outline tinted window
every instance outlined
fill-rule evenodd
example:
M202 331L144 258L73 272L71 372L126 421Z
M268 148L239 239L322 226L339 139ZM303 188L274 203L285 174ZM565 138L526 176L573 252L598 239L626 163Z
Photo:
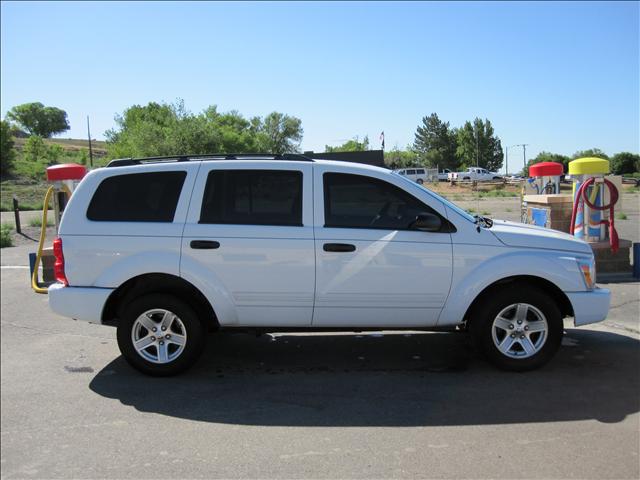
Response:
M417 174L423 174L421 175L425 174L425 170L423 169L418 169L416 170Z
M97 221L146 222L172 222L180 194L186 175L185 171L172 171L119 175L110 177L103 180L97 189L91 201L87 211L87 219Z
M200 218L200 223L269 225L281 225L302 226L302 173L298 171L268 170L214 170L209 173L206 184Z
M369 177L351 174L325 173L324 178L325 214L325 226L339 228L365 228L399 230L407 230L420 213L432 213L437 214L434 210L403 190L384 181Z
M416 171L414 170L407 170L407 174L410 175L416 174Z

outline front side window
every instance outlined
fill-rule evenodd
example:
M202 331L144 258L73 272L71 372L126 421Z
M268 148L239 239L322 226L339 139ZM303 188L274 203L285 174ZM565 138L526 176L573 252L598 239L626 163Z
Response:
M433 209L403 190L387 182L374 178L360 175L336 173L325 173L323 178L324 184L325 218L325 227L340 228L363 228L397 230L409 230L419 214L430 213L438 215Z
M101 182L92 198L87 211L87 219L94 221L142 222L172 222L186 175L186 171L171 171L169 172L154 172L119 175L108 177Z
M302 226L302 171L271 170L213 170L208 175L204 194L199 224L234 224L296 226Z
M416 174L416 170L407 170L407 174L410 175L414 175Z

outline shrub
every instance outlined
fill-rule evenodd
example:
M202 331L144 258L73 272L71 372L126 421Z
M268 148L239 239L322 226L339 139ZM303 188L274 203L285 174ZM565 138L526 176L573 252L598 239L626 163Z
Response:
M4 223L0 225L0 248L9 247L13 246L12 236L11 235L12 228L8 223Z

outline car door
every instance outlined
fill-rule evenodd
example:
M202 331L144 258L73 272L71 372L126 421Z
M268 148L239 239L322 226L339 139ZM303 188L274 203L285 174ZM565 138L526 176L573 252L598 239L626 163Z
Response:
M444 206L421 188L398 177L375 170L340 168L319 164L314 166L314 213L316 256L316 286L313 325L319 327L426 327L435 325L447 298L452 278L452 256L451 225L447 220ZM438 233L412 230L408 224L421 212L433 213L439 217L444 226Z
M183 235L181 265L185 272L200 272L201 279L220 292L232 304L235 315L232 323L239 326L310 326L312 313L315 276L312 201L312 162L236 162L213 161L203 162L195 186Z

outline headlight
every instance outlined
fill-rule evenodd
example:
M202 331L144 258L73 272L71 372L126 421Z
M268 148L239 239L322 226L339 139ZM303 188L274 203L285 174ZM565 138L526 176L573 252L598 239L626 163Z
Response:
M581 272L587 289L589 290L593 290L595 286L596 278L596 269L594 256L589 259L584 260L582 259L577 259L578 267Z

